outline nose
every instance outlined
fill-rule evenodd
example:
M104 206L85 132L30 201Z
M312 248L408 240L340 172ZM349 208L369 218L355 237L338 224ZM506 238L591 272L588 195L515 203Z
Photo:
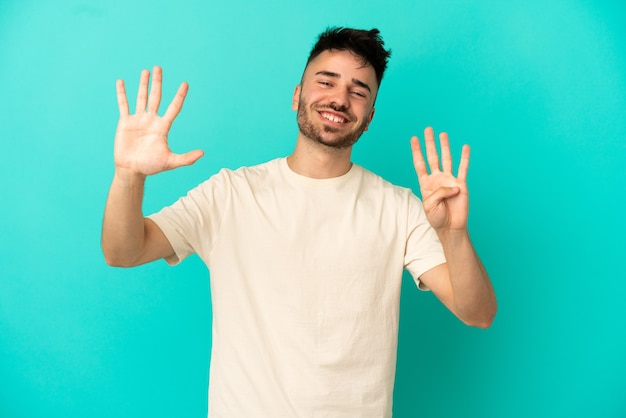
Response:
M350 104L349 96L349 92L345 89L339 87L339 88L334 89L331 95L330 100L330 106L333 110L338 111L344 111L349 108Z

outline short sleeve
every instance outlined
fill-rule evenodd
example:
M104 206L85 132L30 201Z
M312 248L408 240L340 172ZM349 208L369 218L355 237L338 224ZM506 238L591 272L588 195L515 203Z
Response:
M225 206L228 205L230 192L230 179L226 169L217 174L190 191L186 196L180 198L173 204L162 209L158 212L148 216L162 231L174 249L175 255L165 260L171 265L176 265L190 255L196 253L203 257L211 251L217 237L225 210Z
M429 223L425 214L422 203L412 192L409 197L407 220L407 238L404 262L404 268L410 272L420 290L429 290L419 279L422 274L433 268L446 262L445 257L441 243L435 231Z

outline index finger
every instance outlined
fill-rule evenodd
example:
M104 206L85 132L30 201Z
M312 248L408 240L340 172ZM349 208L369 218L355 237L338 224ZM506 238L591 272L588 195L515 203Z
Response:
M181 109L187 93L188 91L188 83L183 82L179 88L175 96L170 104L167 109L164 115L164 119L172 123L179 113Z
M411 146L413 158L414 167L418 177L422 177L424 175L428 175L428 171L426 166L421 148L419 140L417 136L413 136L411 139Z
M116 81L116 87L118 107L121 116L129 116L129 108L125 90L124 81L120 79Z

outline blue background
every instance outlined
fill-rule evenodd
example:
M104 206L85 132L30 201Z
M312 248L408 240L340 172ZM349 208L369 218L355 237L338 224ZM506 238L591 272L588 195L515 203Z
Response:
M210 2L0 0L0 176L0 417L200 417L205 414L211 315L206 267L195 256L173 269L162 262L127 270L106 267L99 245L102 213L113 171L112 152L117 116L114 80L124 77L133 105L140 70L163 65L166 103L182 81L190 82L190 94L169 138L175 152L201 148L207 154L195 165L148 179L144 212L155 212L222 167L235 168L290 154L296 138L295 115L289 104L315 36L329 24L379 28L393 55L377 103L375 121L354 150L354 161L398 184L418 190L409 149L409 137L429 125L449 132L457 159L462 143L470 143L471 234L496 287L500 308L491 330L465 328L431 294L419 292L407 276L403 287L400 341L394 411L396 417L626 417L625 192L626 124L626 4L622 1L423 1L365 2L361 0L298 2L285 0Z

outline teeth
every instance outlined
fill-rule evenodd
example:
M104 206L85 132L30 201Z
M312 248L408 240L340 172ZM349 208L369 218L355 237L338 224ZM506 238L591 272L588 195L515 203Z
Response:
M338 123L345 123L345 119L341 117L325 113L322 113L322 116L326 119L333 122Z

